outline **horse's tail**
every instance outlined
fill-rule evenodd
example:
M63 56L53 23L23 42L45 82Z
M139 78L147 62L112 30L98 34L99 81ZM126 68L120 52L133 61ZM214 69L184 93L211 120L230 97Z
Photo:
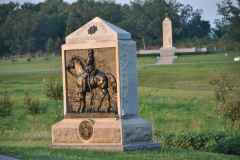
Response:
M108 79L108 81L114 92L117 93L117 85L115 77L111 74L109 73L105 73L105 75Z

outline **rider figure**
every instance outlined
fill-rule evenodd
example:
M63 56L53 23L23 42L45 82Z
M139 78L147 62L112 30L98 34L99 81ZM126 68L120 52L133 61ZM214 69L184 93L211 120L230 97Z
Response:
M87 92L86 91L87 84L90 84L86 81L90 81L90 75L93 70L94 70L94 66L95 58L93 57L93 53L94 53L92 49L88 50L88 57L86 63L86 73L84 74L83 87L83 91Z

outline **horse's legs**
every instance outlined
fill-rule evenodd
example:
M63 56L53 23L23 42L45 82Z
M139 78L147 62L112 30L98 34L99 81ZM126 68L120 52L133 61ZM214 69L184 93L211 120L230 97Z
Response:
M106 107L105 112L108 112L111 107L110 98L110 96L107 90L108 89L102 89L101 92L102 92L101 97L100 107L98 108L100 108L103 100L106 95L107 98L107 109Z
M79 92L79 99L80 103L79 112L82 113L84 111L85 107L85 93L83 92Z

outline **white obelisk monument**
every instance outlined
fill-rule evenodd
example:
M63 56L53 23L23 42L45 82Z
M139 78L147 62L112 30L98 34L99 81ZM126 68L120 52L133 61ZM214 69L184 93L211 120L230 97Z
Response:
M166 50L165 52L167 57L169 55L174 55L174 51L172 54L172 51L170 51L175 49L175 47L173 47L172 42L172 23L170 19L168 18L168 14L166 14L165 19L162 23L163 29L163 48L162 46L161 50Z

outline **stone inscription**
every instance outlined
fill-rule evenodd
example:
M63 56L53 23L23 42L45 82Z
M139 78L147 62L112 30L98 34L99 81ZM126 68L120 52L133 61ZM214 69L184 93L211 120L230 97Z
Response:
M105 35L107 33L107 29L103 22L92 22L90 23L89 23L83 26L83 27L75 34L80 35L80 33L81 33L85 30L92 26L98 26L103 29Z
M67 39L69 40L69 43L80 43L92 41L110 41L115 39L114 35L110 35L106 36L97 36L85 37L73 38L69 39L71 38Z

